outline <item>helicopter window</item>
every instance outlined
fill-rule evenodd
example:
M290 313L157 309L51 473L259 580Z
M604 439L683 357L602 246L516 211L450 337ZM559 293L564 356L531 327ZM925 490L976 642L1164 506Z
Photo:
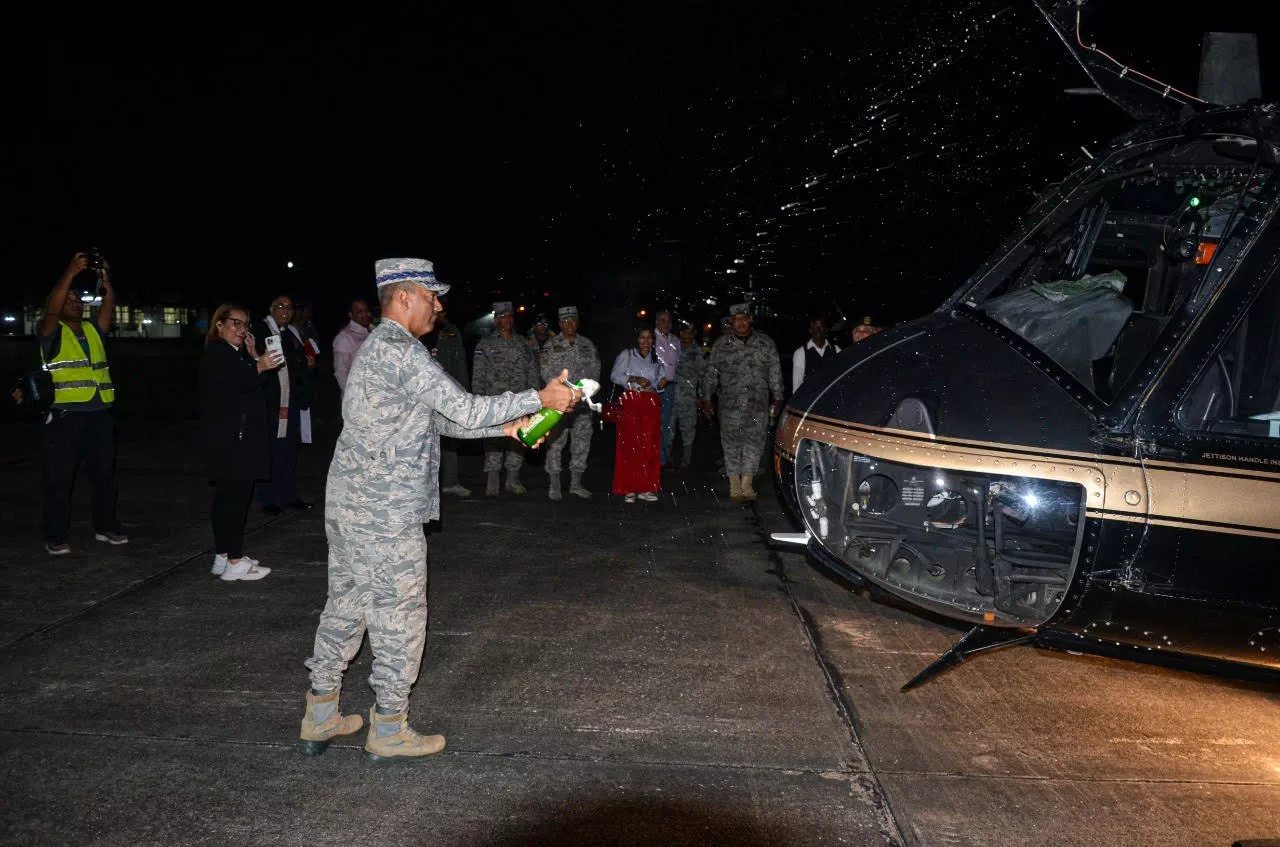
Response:
M1179 425L1187 431L1218 433L1257 438L1280 438L1280 275L1274 275L1246 314L1209 360L1178 408L1176 416Z
M1173 316L1202 283L1219 246L1249 195L1243 191L1250 169L1237 167L1147 169L1103 183L1061 221L1046 220L1035 236L1035 247L1002 278L984 285L986 296L971 304L1014 331L1058 363L1104 403L1118 397L1135 376Z

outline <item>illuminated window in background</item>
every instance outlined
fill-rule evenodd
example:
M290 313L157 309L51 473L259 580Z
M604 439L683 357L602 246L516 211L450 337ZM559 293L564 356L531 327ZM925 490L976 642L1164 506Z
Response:
M163 323L166 325L178 325L183 323L184 310L174 307L164 307L163 312Z
M89 304L82 304L82 320L90 320L92 316L91 314L92 308Z
M117 306L115 317L116 324L120 326L128 326L132 325L132 309L128 306Z

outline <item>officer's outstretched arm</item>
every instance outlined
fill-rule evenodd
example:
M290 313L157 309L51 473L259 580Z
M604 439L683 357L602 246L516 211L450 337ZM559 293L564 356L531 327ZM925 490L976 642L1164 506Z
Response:
M507 392L494 396L482 396L470 394L448 375L425 347L416 344L413 354L411 373L406 382L406 388L415 399L458 426L460 431L447 431L441 426L442 433L455 437L491 437L483 435L462 435L457 432L495 427L521 416L534 413L541 408L539 393L532 389L518 393Z

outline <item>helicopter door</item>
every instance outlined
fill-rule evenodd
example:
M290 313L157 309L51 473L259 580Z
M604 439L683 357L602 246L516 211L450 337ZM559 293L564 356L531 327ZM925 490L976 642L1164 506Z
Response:
M1198 345L1194 337L1167 374L1138 421L1136 430L1149 486L1148 529L1136 561L1143 578L1177 593L1232 602L1280 604L1280 499L1280 275L1273 272L1266 283L1242 273L1235 292L1224 291L1196 332L1214 338Z

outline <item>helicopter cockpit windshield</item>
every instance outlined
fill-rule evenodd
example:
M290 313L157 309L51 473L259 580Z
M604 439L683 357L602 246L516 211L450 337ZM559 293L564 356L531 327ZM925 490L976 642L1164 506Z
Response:
M1070 373L1080 385L1105 404L1119 396L1179 309L1207 300L1206 286L1217 287L1227 278L1233 259L1229 244L1255 209L1260 194L1275 170L1255 155L1239 155L1247 146L1238 138L1213 135L1170 139L1145 145L1142 151L1127 150L1088 174L1073 189L1042 198L1032 212L1040 215L1004 258L997 259L962 297L965 307L1007 327Z

